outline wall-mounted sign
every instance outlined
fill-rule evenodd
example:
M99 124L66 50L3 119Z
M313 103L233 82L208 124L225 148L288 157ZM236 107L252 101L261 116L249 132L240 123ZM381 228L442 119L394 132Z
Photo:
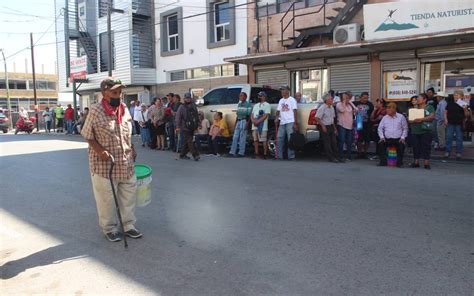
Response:
M369 41L372 40L392 38L431 33L443 32L468 28L474 28L474 1L470 0L411 0L409 1L391 2L385 3L364 5L364 23L365 39Z
M465 91L466 88L474 86L474 73L469 73L467 74L446 74L444 78L445 78L445 91L449 94L453 94L454 91L459 89Z
M194 99L202 98L204 95L204 89L202 88L193 88L195 89L191 89L190 91Z
M74 79L86 79L87 71L87 56L83 56L75 58L71 58L70 63L70 82Z
M402 70L400 71L392 71L384 72L384 87L385 93L384 98L387 100L391 100L400 101L409 100L412 96L417 94L417 70Z

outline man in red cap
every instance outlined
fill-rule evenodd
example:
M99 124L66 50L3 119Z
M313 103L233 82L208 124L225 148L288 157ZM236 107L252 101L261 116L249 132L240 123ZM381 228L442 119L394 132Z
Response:
M89 142L89 161L92 184L98 212L100 226L107 239L114 242L122 240L122 234L132 238L138 238L143 235L134 227L136 220L134 215L136 203L136 178L134 170L134 162L136 155L131 139L133 121L127 107L122 101L122 90L125 86L120 80L110 77L103 80L100 86L103 97L101 101L90 108L90 112L81 132L82 136ZM109 177L109 172L113 160L114 166L111 177L115 188L122 218L125 234L120 233L116 218L115 206L112 189Z

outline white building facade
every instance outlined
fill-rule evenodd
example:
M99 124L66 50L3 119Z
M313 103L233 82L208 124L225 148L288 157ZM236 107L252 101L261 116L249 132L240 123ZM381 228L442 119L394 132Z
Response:
M57 53L58 59L59 92L72 92L71 83L68 83L68 61L81 56L87 55L87 83L82 83L77 91L81 97L79 104L84 107L98 101L101 97L99 86L102 79L108 76L107 8L110 2L114 9L119 9L123 12L112 12L111 17L112 45L112 75L130 87L126 89L125 97L126 101L149 97L151 87L156 84L156 61L154 51L154 29L153 0L55 0L55 6L58 15L62 10L63 17L58 18L56 25ZM66 52L69 45L69 60ZM68 26L64 26L67 21Z
M170 92L182 94L190 90L197 98L204 92L219 85L241 83L248 83L247 66L223 62L225 57L247 54L247 22L248 12L246 0L185 0L179 1L155 0L155 24L157 65L156 70L157 84L153 92L158 96L163 96Z

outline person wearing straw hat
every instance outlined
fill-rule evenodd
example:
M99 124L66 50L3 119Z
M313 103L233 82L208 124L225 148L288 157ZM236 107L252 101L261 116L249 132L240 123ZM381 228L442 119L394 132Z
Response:
M437 126L436 130L437 132L438 146L437 150L443 150L444 152L446 140L446 129L445 118L444 114L447 104L446 98L448 97L447 93L441 91L436 93L437 102L438 102L435 113L435 118Z
M99 224L107 239L113 242L120 241L123 235L133 238L138 238L143 235L134 227L136 220L135 216L137 180L135 175L134 164L136 153L131 140L133 121L128 109L122 101L122 90L125 86L120 80L110 77L101 82L100 86L103 97L101 101L91 107L88 117L81 132L82 136L89 142L89 163L93 190L98 212ZM113 183L117 196L124 234L120 232L116 217L116 211L111 183ZM112 165L114 165L110 177L109 172Z

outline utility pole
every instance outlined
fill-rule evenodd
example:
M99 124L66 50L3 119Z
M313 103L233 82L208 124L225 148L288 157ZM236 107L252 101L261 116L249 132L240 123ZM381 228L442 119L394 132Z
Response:
M34 96L35 112L36 124L37 132L39 132L39 121L38 110L39 108L37 99L36 82L35 66L34 53L33 33L30 33L31 50L32 66L33 86Z
M111 16L113 12L122 13L124 13L124 10L118 9L114 9L112 5L113 5L113 0L109 0L108 2L107 13L107 26L108 46L108 76L112 76L113 58L112 37L111 20Z
M5 78L7 97L7 104L9 120L10 129L13 129L12 116L11 103L10 99L9 84L9 80L8 76L7 65L5 56L4 51L5 50L1 49L0 50L2 53L3 58L4 62L5 74Z

